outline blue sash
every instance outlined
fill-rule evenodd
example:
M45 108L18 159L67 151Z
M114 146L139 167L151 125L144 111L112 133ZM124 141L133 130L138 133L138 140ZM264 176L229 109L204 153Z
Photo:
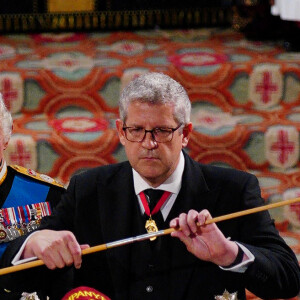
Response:
M33 180L29 177L23 176L19 174L16 174L10 192L3 205L2 208L6 208L22 206L46 201L46 200L50 187L46 185L41 182ZM5 242L0 244L0 258L8 245L9 242Z
M30 204L34 204L45 201L47 197L50 187L42 183L43 182L36 181L28 177L17 174L14 179L10 192L3 205L2 208L16 207Z

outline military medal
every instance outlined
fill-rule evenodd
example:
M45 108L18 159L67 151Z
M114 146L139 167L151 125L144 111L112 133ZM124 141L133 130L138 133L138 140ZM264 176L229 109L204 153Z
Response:
M20 234L16 227L16 225L12 225L14 226L8 226L7 229L7 234L9 241L11 241L15 239L20 236Z
M230 294L226 289L223 294L224 295L215 296L215 300L238 300L237 296L237 292L235 292L231 294Z
M2 224L0 224L0 243L6 241L7 235L6 230Z
M5 239L7 235L5 230L1 228L0 231L0 240L5 240Z
M0 211L0 243L5 242L7 242L8 241L7 236L7 234L5 226L3 225L5 221L4 217L3 216L1 208Z
M19 237L38 228L40 224L42 218L45 216L51 215L51 208L48 202L40 202L42 203L31 204L22 206L5 208L0 209L0 244L11 241Z
M150 210L146 196L144 192L141 192L139 195L146 213L149 217L149 218L146 222L145 227L148 233L151 233L158 232L158 228L156 223L155 220L152 219L152 215L153 215L159 211L162 206L166 201L169 197L171 193L166 191L165 191L160 199L152 211L151 213ZM156 238L157 237L154 237L150 238L150 241L154 241Z

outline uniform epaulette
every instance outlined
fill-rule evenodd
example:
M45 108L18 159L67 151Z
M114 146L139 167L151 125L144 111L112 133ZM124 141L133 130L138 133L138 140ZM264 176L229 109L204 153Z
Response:
M64 186L60 183L51 177L47 175L43 174L41 174L31 169L28 169L24 167L16 165L11 165L9 166L18 172L25 175L44 182L58 186L63 188Z

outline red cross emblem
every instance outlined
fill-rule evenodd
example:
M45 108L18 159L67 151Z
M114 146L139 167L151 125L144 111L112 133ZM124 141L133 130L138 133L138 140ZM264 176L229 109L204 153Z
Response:
M24 142L20 140L17 140L16 143L16 151L11 153L10 155L10 159L13 164L22 165L20 166L25 166L31 162L31 153L25 150Z
M288 159L288 155L294 153L292 152L296 149L295 148L294 142L290 142L288 139L288 134L287 132L283 130L279 130L278 133L278 137L277 142L273 143L271 146L271 150L274 151L279 152L279 154L278 158L281 164L284 164Z
M257 93L261 93L262 97L262 101L265 103L267 103L271 101L271 94L278 91L278 86L275 84L271 82L271 73L269 72L263 72L263 78L262 83L258 84L256 87L256 91Z
M133 45L128 43L124 43L122 46L123 50L127 52L130 52L134 50L134 46Z
M9 111L11 107L11 103L16 100L17 100L18 94L18 93L17 89L13 89L13 87L12 80L9 78L4 78L2 81L1 90L0 90L3 96L4 101Z

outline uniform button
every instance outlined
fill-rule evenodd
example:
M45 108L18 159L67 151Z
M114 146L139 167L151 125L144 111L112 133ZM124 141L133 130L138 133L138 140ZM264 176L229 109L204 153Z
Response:
M153 286L150 286L150 285L146 287L146 291L149 293L151 293L153 290Z

